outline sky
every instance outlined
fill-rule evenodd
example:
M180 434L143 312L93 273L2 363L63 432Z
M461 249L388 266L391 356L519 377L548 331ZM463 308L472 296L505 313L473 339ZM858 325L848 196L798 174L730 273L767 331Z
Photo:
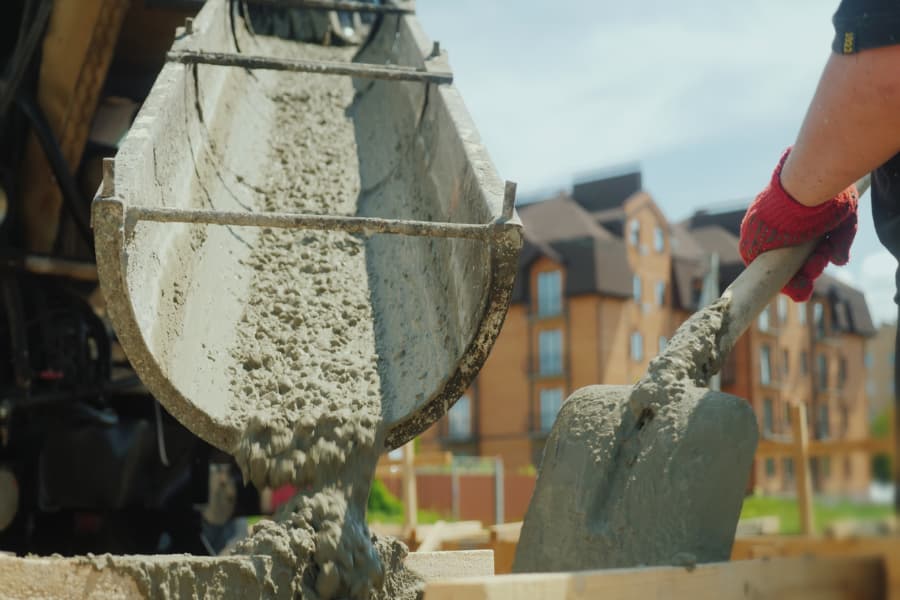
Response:
M417 0L417 13L426 33L448 52L455 80L483 140L502 177L518 183L520 201L538 199L570 187L574 180L632 165L641 167L644 186L672 222L684 219L700 208L745 205L765 186L782 151L794 141L828 55L833 31L831 19L838 0L745 0L738 2L647 0L540 0ZM893 302L895 259L878 244L867 194L860 205L860 226L848 266L828 272L864 290L875 321L896 320L897 310Z

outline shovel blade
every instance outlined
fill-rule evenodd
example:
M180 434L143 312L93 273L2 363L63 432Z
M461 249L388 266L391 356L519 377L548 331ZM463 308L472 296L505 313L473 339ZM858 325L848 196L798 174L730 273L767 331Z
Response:
M675 404L659 412L639 430L627 409L630 386L589 386L576 391L565 403L547 441L534 493L522 529L513 570L517 572L565 571L728 561L757 443L758 434L756 418L748 402L732 395L691 387Z

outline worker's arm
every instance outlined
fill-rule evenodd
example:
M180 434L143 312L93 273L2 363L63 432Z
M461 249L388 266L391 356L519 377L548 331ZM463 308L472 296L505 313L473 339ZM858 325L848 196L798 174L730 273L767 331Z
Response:
M834 52L827 64L794 146L782 157L769 184L757 197L748 209L741 226L740 252L747 265L762 252L785 246L820 240L809 259L782 291L798 301L806 300L811 296L814 284L829 262L843 266L849 259L849 251L857 229L857 192L853 184L858 178L878 167L900 151L900 3L895 0L842 0L834 19L836 35L832 48Z
M781 184L790 196L807 207L825 203L846 189L849 185L885 162L900 151L900 46L894 45L862 51L858 54L832 55L827 64L794 146L781 172Z

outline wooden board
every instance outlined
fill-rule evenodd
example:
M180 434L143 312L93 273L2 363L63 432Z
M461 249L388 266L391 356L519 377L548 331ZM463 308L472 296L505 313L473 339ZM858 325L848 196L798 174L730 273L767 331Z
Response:
M576 573L512 575L466 579L453 582L432 582L426 587L425 600L447 600L461 598L469 600L576 600L602 598L645 600L649 598L694 599L700 600L759 599L859 600L884 598L885 578L883 562L878 558L844 558L840 559L786 558L785 559L742 561L698 566L692 570L668 567L599 571Z
M739 560L781 557L811 556L827 558L832 557L855 557L876 556L881 557L885 565L888 590L887 597L893 600L900 600L900 537L894 536L834 539L812 536L762 536L754 538L737 539L733 547L732 560Z

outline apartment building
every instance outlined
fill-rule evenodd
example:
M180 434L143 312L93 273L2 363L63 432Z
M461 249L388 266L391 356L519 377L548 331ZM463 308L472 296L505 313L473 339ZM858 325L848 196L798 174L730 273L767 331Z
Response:
M894 367L895 361L896 323L884 323L879 326L875 335L867 342L865 359L868 377L866 384L866 393L869 400L869 413L870 421L893 406L895 394Z
M510 310L494 349L473 385L441 421L421 437L421 445L471 455L502 456L507 468L516 470L539 464L546 437L565 398L575 389L590 384L631 384L645 373L650 359L663 349L677 326L699 307L704 293L717 295L743 268L737 249L736 229L742 212L696 215L684 223L670 224L649 194L642 190L640 172L576 184L571 191L518 209L527 233ZM722 373L722 389L749 400L760 419L760 431L775 437L788 432L788 402L805 402L817 436L866 436L864 338L874 332L862 294L830 278L817 284L815 302L799 305L781 296L739 342ZM820 490L861 491L869 481L868 463L864 457L851 457L838 468L821 460L814 469L815 483ZM764 461L754 468L752 485L772 492L790 488L793 470L790 461ZM710 274L711 255L716 255L719 268Z

